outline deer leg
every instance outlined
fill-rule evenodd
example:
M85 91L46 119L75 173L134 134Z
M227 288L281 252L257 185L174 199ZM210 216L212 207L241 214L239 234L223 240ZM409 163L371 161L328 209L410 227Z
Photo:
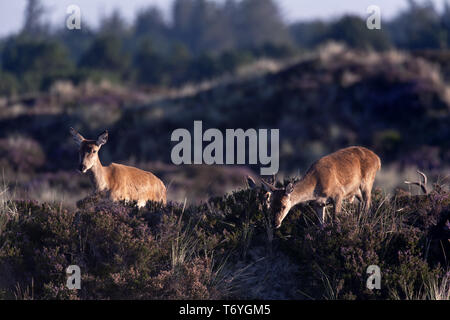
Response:
M349 198L348 202L350 203L353 203L355 199L355 195L353 195Z
M362 197L361 189L359 187L358 189L354 196L357 198L360 203L362 203L363 200Z
M343 198L341 194L337 194L339 195L335 196L333 200L334 204L333 216L333 220L336 221L336 216L340 214L341 214L342 208L342 204Z
M324 223L325 225L326 215L326 199L322 199L317 201L314 203L314 208L316 212L316 214L319 220L321 229L323 229Z
M362 186L362 197L364 202L363 205L364 211L366 214L369 210L371 205L371 196L372 184L370 183L371 184L366 184Z
M353 197L356 197L354 198L358 199L358 212L360 212L362 208L363 200L361 190L359 187Z
M325 225L326 219L326 206L324 205L322 205L321 210L322 208L322 213L321 211L322 217L322 229L324 225Z

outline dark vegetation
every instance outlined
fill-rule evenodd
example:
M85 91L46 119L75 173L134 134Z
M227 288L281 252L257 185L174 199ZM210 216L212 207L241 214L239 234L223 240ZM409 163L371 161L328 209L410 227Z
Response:
M382 30L367 30L364 18L349 15L328 21L297 22L287 26L272 0L251 0L216 2L205 0L175 0L171 23L166 22L157 8L142 9L130 25L117 12L105 17L97 30L89 27L84 20L81 32L55 28L44 23L45 9L38 0L29 0L23 30L0 41L0 298L7 299L256 299L450 299L449 248L450 96L449 5L439 12L430 3L418 4L411 0L408 8L390 21L384 21ZM374 150L382 160L382 170L377 177L374 204L368 215L360 214L357 205L345 204L344 214L321 230L308 203L295 208L275 233L271 228L269 214L261 204L261 193L243 188L246 174L254 175L259 167L217 166L174 166L170 160L170 135L175 128L192 129L194 120L203 120L203 128L280 128L280 176L301 176L313 161L344 146L362 145ZM103 163L118 162L152 171L166 183L170 202L165 208L152 202L139 212L132 204L112 203L99 194L91 195L92 185L87 177L76 173L78 153L67 129L72 126L91 139L107 128L111 137L99 155ZM404 192L404 179L413 180L419 167L435 185L429 195L417 195L414 187ZM79 292L66 289L66 266L77 263L82 269L82 288ZM382 271L382 290L365 290L366 268L375 263Z
M148 88L167 86L178 86L185 83L205 80L237 72L240 67L261 58L286 59L315 48L327 41L338 41L357 49L387 50L394 48L406 50L431 49L446 50L450 43L450 7L446 4L442 11L438 11L431 2L420 3L410 0L409 7L390 21L383 21L382 30L368 30L363 17L347 15L331 21L296 22L288 25L283 21L276 3L272 0L230 0L220 3L209 0L175 0L172 10L171 23L164 20L162 12L157 7L149 7L139 11L133 21L127 23L118 10L104 17L97 29L92 28L82 19L82 30L67 30L65 26L55 27L44 23L47 9L39 0L29 0L23 28L19 33L0 40L0 59L1 63L0 94L10 95L48 90L58 80L69 80L76 84L87 80L98 81L104 79L129 85L138 85Z
M157 8L141 9L132 23L127 23L117 11L104 19L96 31L83 22L82 30L57 29L44 23L45 9L39 0L29 1L22 31L0 41L1 62L0 93L5 97L0 100L0 161L6 180L19 184L18 195L44 184L44 188L60 194L62 189L79 197L65 201L73 203L85 195L89 182L70 172L76 165L76 150L68 135L61 135L72 125L91 138L107 128L111 133L110 143L102 150L101 159L107 164L112 161L129 163L154 170L167 182L172 181L174 200L206 200L208 196L222 194L242 184L244 169L191 167L182 169L160 163L170 163L170 133L177 128L192 128L193 120L202 120L205 128L280 128L280 163L282 172L293 175L301 173L316 159L341 147L358 144L374 149L382 157L383 165L394 173L380 182L388 191L398 187L409 173L419 168L435 181L444 179L449 172L450 101L448 53L448 5L440 12L430 3L420 4L410 1L409 8L390 21L384 21L382 30L367 30L363 18L347 16L330 21L301 22L286 26L272 0L227 1L221 4L204 0L179 0L174 3L171 23L166 22ZM203 176L210 179L200 183L193 180L202 170L210 170ZM176 191L183 185L190 185L191 195ZM39 193L31 192L32 198L48 199L51 195ZM324 44L328 41L338 41L343 44Z
M170 142L171 133L178 128L192 130L194 120L202 120L204 129L217 128L223 131L228 128L280 128L280 170L286 174L301 175L313 161L326 154L350 145L362 145L372 149L382 158L382 166L389 174L380 173L378 183L387 191L392 191L397 187L404 187L403 180L415 178L415 168L426 172L430 180L445 184L445 178L449 171L450 109L449 87L439 66L419 57L396 51L381 53L369 53L335 45L330 45L319 50L317 54L283 68L279 72L217 84L206 90L198 89L187 95L167 93L159 95L145 95L139 90L89 85L57 90L39 97L13 100L0 110L0 152L5 178L18 186L19 197L24 189L34 199L42 199L41 191L45 189L57 192L59 200L61 191L72 197L63 202L73 204L89 191L90 183L87 178L75 173L78 159L76 147L67 132L70 126L74 126L87 137L93 138L106 128L111 132L109 143L102 148L100 157L105 165L112 161L134 165L153 171L172 187L169 194L172 200L193 202L224 193L242 185L246 174L251 174L247 167L171 166L170 151L174 144ZM259 171L259 167L253 165L252 170Z
M0 296L4 298L35 299L223 299L227 298L330 299L449 299L448 253L450 249L448 220L450 216L450 194L436 187L427 197L406 195L387 198L378 191L374 192L374 206L368 215L361 214L355 205L345 205L344 214L321 230L312 209L305 205L299 206L292 211L280 229L274 233L269 222L271 218L262 205L263 194L249 189L213 199L201 205L185 207L174 203L164 206L149 202L144 210L138 210L132 206L103 200L102 195L95 195L79 202L77 210L67 210L52 204L13 200L4 202L0 233ZM80 265L82 272L82 290L76 291L66 289L65 267L72 264ZM373 291L366 289L366 268L374 263L382 269L382 289Z

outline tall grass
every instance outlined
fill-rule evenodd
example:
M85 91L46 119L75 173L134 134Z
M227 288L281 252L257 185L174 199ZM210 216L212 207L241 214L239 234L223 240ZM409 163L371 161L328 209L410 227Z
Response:
M187 262L192 260L195 256L197 251L198 251L199 239L195 237L193 222L194 221L190 220L185 227L181 224L182 216L180 216L179 220L176 227L176 235L174 240L172 240L171 249L171 265L174 270L179 266L184 264Z
M390 294L393 299L398 300L404 299L407 300L450 300L450 272L448 272L442 277L435 277L430 276L424 277L423 281L423 285L417 290L412 290L407 283L402 283L399 291L392 290Z
M450 270L440 279L435 277L424 280L425 288L425 298L429 300L450 300Z
M5 230L7 222L9 221L9 219L17 217L19 213L16 203L12 200L14 197L14 193L10 191L10 188L7 183L3 177L2 185L0 188L0 235L2 234L3 230Z
M355 235L360 235L370 230L377 232L380 239L385 239L387 245L391 236L404 225L407 215L403 214L404 208L398 206L396 201L391 199L388 194L378 194L372 203L372 207L368 211L364 211L364 207L361 203L344 205L342 210L347 222L353 226Z

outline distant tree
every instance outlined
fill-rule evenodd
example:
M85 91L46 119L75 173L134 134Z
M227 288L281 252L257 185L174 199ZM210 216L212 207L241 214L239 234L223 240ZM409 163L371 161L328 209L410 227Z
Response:
M290 36L287 28L282 19L279 9L273 0L242 0L239 4L237 23L236 29L240 47L244 48L260 46L266 43L285 44L290 42Z
M53 41L42 41L25 39L20 37L18 38L11 38L6 44L2 54L2 59L3 69L16 75L20 76L27 72L49 73L60 70L70 68L71 64L65 48L57 42Z
M122 43L119 37L112 35L99 35L94 41L90 47L80 59L79 66L82 67L110 72L115 72L120 73L126 70L129 61L128 56L123 52Z
M99 30L100 34L105 35L113 35L117 37L123 37L127 35L128 29L126 21L123 17L118 9L115 9L111 14L106 16L102 17L100 24Z
M194 59L190 66L189 75L190 80L200 81L213 78L219 75L223 71L221 68L220 61L213 55L209 53L203 53Z
M67 50L58 42L47 40L34 40L27 37L14 37L9 39L5 45L2 55L2 65L4 70L14 75L23 82L25 89L36 90L40 89L44 84L48 84L57 78L65 78L69 76L73 70L73 65L68 56Z
M236 35L239 30L237 28L239 24L239 4L237 0L226 0L223 5L222 10L222 16L228 25L232 34L233 37L236 38Z
M19 90L19 86L18 82L16 78L13 74L6 72L0 70L0 96L10 96L16 94Z
M45 36L48 32L49 27L44 23L43 19L46 12L46 9L40 0L28 0L27 3L24 14L24 23L22 29L22 35L27 35L31 37Z
M171 84L177 85L186 81L189 79L188 69L192 59L191 55L188 49L185 45L181 43L176 42L172 44L172 45L169 51L167 66L167 72L170 74Z
M402 12L389 23L389 31L396 46L407 49L436 48L442 47L445 28L442 28L441 19L438 12L431 1L427 1L422 4L420 4L413 0L409 0L409 8Z
M383 29L379 30L372 30L368 29L364 20L357 16L348 15L341 18L337 21L331 24L326 37L337 41L341 41L354 48L365 49L385 50L391 47L390 39L386 32Z
M214 2L206 0L175 0L173 10L173 21L174 19L173 31L176 38L187 45L194 54L199 54L206 51L212 52L216 52L233 47L234 41L233 29L228 18L224 13L223 8Z
M250 51L244 50L229 50L225 51L218 57L220 66L220 73L230 73L232 74L237 71L238 67L239 67L254 60L254 57Z
M194 46L193 39L195 31L192 29L194 28L192 24L194 8L196 0L175 0L173 6L173 13L172 11L173 19L173 33L176 38L180 41L184 43L192 50Z
M134 20L132 37L129 49L134 52L138 49L143 39L151 39L152 45L161 53L167 53L173 40L171 37L169 25L164 21L162 12L157 7L149 7L137 12L135 20Z
M70 56L71 60L75 62L80 60L81 56L87 51L95 39L96 37L95 33L83 20L83 26L81 30L69 30L65 27L61 28L55 32L54 36L56 40L61 42L67 49Z
M317 20L309 22L299 22L295 23L290 26L290 31L293 38L297 45L304 48L312 48L323 42L326 39L329 32L329 23L322 21Z
M137 51L133 60L133 65L137 72L137 82L144 84L156 85L167 84L168 81L167 76L167 64L166 60L163 55L154 48L152 41L148 37L142 41Z
M145 36L158 37L165 36L168 31L168 27L166 23L163 18L161 10L155 7L148 7L148 8L141 10L137 12L134 24L134 31L135 35L140 36Z
M445 2L443 11L440 20L442 30L441 31L441 43L440 47L446 49L450 47L450 4L447 2Z

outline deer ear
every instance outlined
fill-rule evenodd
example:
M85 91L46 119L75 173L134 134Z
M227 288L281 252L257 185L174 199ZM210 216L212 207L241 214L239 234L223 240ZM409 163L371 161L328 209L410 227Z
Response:
M74 129L71 126L70 131L70 132L75 142L79 145L81 145L81 143L86 139Z
M249 186L251 189L255 189L257 186L254 180L249 176L247 176L247 182Z
M108 138L108 131L106 130L100 135L99 135L96 142L97 146L101 146L105 144L107 142Z
M293 184L291 183L289 183L286 187L285 191L286 195L287 195L291 194L294 190Z

